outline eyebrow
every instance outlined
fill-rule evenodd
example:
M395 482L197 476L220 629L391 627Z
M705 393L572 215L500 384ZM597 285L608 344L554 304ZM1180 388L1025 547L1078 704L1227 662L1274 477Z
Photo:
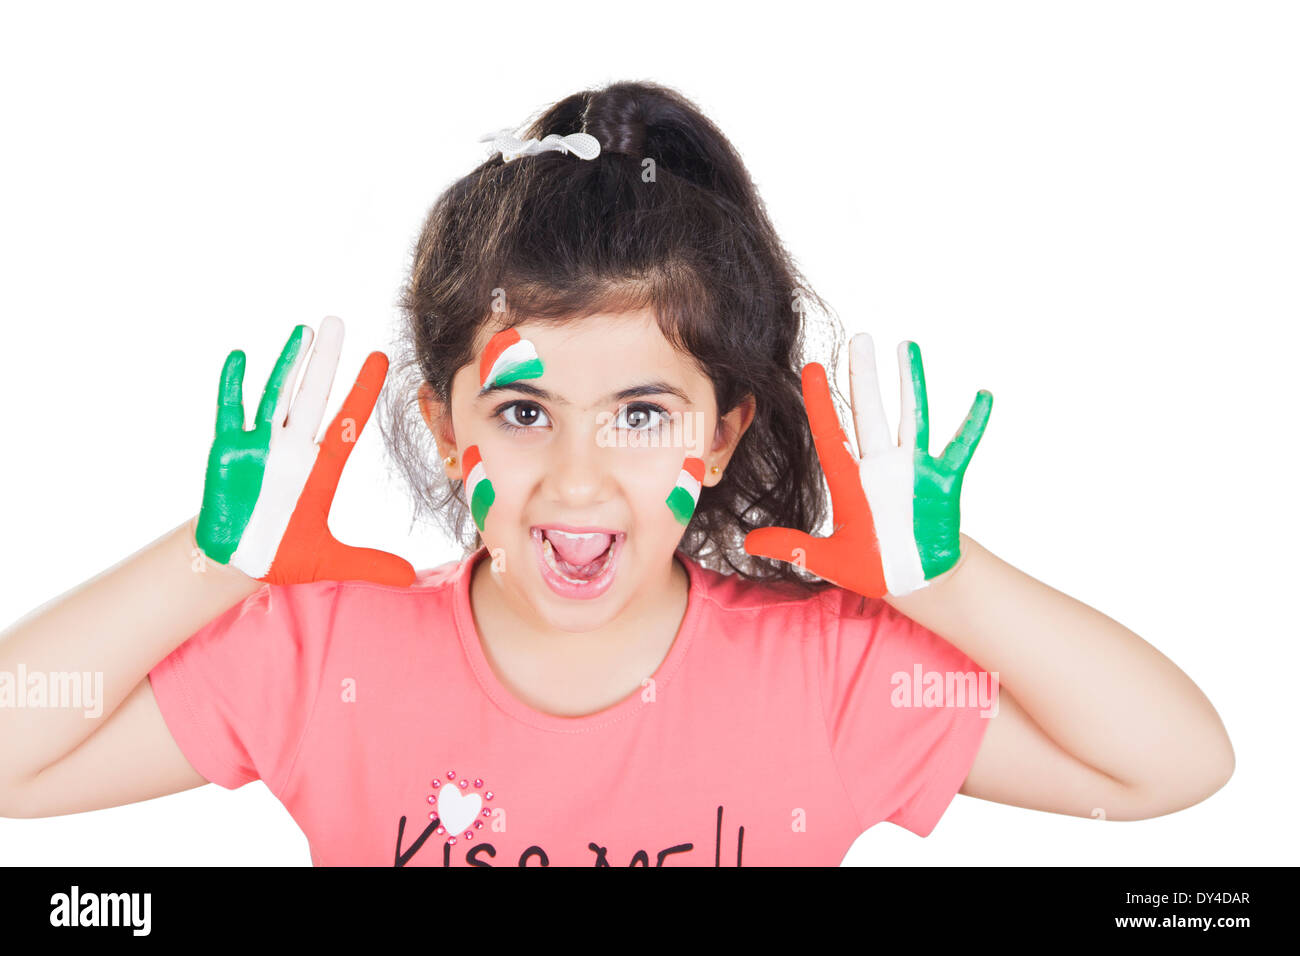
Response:
M693 404L683 391L662 380L657 380L626 388L610 394L600 401L601 405L612 401L621 401L640 396L661 395L665 394L675 396L687 405ZM479 391L477 398L482 398L495 392L506 390L512 390L536 397L544 401L548 401L563 405L572 404L566 399L525 381L516 381L504 384L490 384Z

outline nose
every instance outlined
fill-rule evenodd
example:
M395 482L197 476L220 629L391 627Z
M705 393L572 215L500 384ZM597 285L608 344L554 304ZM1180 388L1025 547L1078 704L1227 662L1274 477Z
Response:
M560 435L560 440L549 443L549 456L546 479L552 499L562 506L578 510L602 502L607 497L610 478L610 449L602 446L598 439L600 431L593 416L587 416L578 427L567 428Z

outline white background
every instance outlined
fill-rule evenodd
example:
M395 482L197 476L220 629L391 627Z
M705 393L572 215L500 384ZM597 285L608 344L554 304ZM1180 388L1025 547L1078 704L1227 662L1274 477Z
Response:
M980 387L996 396L990 423L963 485L963 530L1006 561L1124 623L1175 661L1215 703L1237 751L1236 776L1203 804L1163 818L1119 824L1048 814L958 796L930 839L882 824L860 838L846 864L1279 864L1296 862L1296 509L1295 374L1300 158L1296 7L1282 3L1045 2L745 5L556 2L451 9L431 4L7 5L0 16L2 393L4 413L0 627L111 565L198 511L221 362L233 347L247 351L250 407L292 325L338 313L348 329L337 381L352 381L367 351L388 348L410 247L434 197L485 157L482 133L522 123L551 101L618 79L651 79L681 90L715 120L744 156L785 242L849 329L874 335L892 423L899 408L894 346L913 338L924 352L935 451L951 437ZM260 781L232 792L213 785L140 804L42 820L0 820L0 862L38 864L310 864L305 837ZM340 539L398 551L423 568L455 554L434 532L408 534L409 508L372 426L344 474L331 524Z

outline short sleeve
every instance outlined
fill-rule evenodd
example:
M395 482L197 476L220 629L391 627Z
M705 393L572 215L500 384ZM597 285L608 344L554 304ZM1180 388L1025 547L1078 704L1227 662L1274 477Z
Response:
M217 617L187 639L148 673L153 692L169 731L190 763L205 779L231 790L261 778L277 796L286 782L307 727L321 680L337 581L283 586L267 584Z
M822 628L820 678L824 715L832 753L863 830L884 819L924 837L930 834L966 778L996 707L997 684L991 675L950 643L881 600L871 600L836 587L824 605L829 617Z

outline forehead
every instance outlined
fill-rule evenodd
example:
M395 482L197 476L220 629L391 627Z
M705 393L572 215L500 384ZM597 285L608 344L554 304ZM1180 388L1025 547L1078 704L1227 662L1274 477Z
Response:
M531 381L576 403L592 401L617 389L649 379L663 379L688 392L696 390L708 381L698 370L692 357L676 350L663 335L652 312L646 310L636 312L604 313L562 322L526 321L514 327L521 337L532 343L542 363L543 375ZM493 335L501 329L499 324L489 323L478 333L475 356L480 355Z

